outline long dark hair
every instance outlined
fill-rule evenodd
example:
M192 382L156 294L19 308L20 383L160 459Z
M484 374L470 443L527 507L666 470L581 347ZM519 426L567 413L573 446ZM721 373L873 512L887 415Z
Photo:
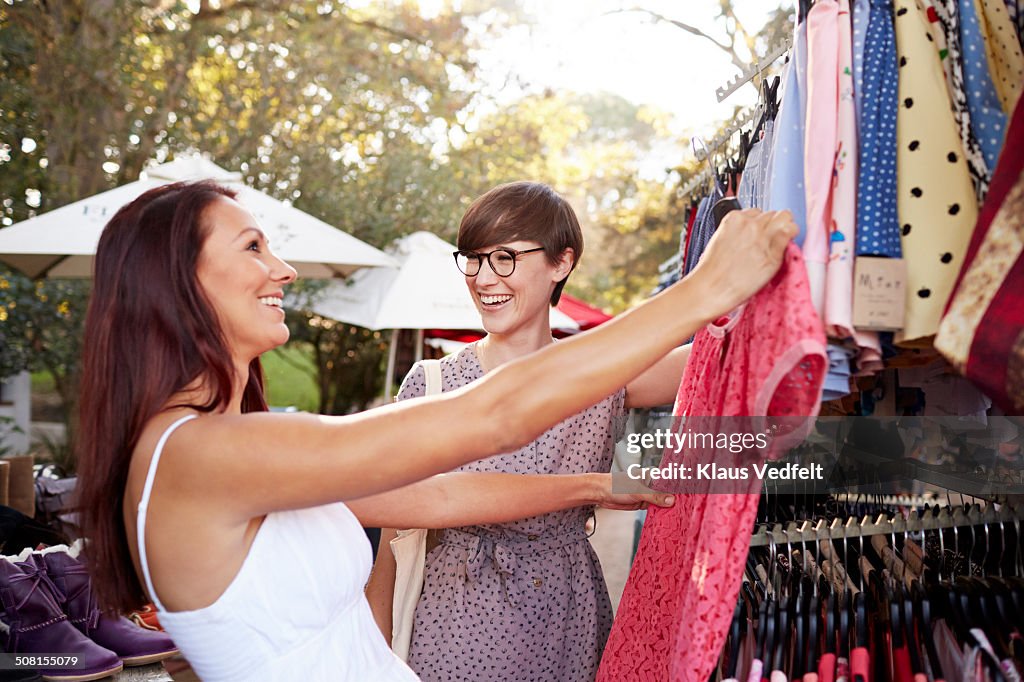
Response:
M119 210L104 229L96 252L93 288L85 325L80 408L78 484L82 534L90 540L87 552L93 587L104 610L122 612L137 608L149 601L133 567L123 520L123 499L131 457L144 426L180 391L198 379L212 389L209 403L188 406L206 413L227 405L231 398L233 365L216 316L196 278L197 261L208 232L202 217L207 207L222 197L235 199L235 192L208 181L172 184L152 189ZM257 358L251 364L241 406L244 412L266 410L261 366Z

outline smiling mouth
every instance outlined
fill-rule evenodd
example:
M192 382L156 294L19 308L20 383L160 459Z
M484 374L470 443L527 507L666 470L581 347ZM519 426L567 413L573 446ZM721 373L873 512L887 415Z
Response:
M479 299L485 308L496 308L506 303L512 299L512 295L479 295Z
M283 299L279 297L272 297L259 297L259 302L270 307L281 308L283 304Z

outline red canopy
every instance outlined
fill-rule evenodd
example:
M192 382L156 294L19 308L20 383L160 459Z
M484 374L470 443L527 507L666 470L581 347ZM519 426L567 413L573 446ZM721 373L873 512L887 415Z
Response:
M603 323L612 317L601 310L563 292L556 307L578 323L582 332Z
M570 317L578 323L581 331L592 328L608 320L612 317L601 310L563 292L557 305L558 310ZM469 343L482 338L483 332L472 330L426 330L425 336L430 337L441 338ZM557 337L563 337L575 332L566 333L555 329L553 334Z

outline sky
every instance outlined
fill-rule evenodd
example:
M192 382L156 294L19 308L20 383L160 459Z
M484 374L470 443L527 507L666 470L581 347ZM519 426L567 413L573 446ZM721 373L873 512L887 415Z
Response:
M714 21L718 11L718 0L640 0L635 3L618 0L523 0L523 6L533 18L533 27L519 26L490 40L479 54L482 78L494 77L494 87L504 89L503 95L513 99L518 88L506 86L505 74L514 74L532 90L563 88L584 92L611 91L637 104L652 105L673 116L673 132L682 133L714 131L715 123L731 117L735 105L751 105L757 100L754 88L748 85L719 104L714 90L730 81L738 72L727 54L705 39L694 36L673 25L653 20L644 12L613 12L619 9L639 6L690 24L724 39L724 31ZM755 31L765 23L768 10L777 6L756 0L734 0L735 11L748 30Z

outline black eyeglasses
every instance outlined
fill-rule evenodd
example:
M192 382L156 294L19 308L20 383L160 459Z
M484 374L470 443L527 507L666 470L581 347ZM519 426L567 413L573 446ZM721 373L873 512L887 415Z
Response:
M486 257L492 271L500 277L507 277L514 273L517 257L524 254L544 250L544 246L520 251L508 248L499 248L487 253L480 253L469 251L457 251L453 254L458 268L465 275L471 277L475 276L479 273L483 261Z

